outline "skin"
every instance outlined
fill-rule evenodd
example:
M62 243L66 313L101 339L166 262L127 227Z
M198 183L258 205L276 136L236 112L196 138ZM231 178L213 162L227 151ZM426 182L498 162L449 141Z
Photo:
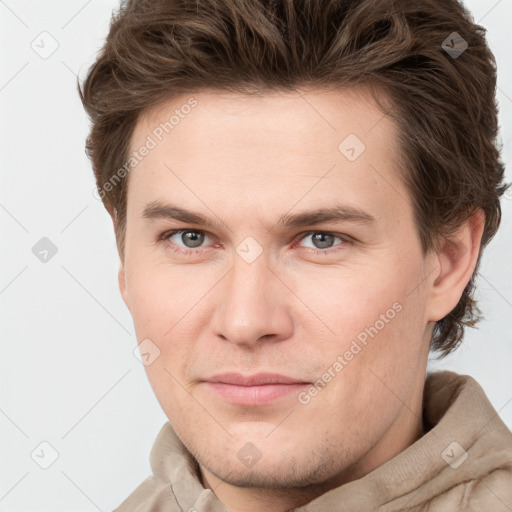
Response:
M421 405L432 326L454 308L475 268L482 231L482 213L474 214L439 252L423 255L409 197L394 160L398 154L395 124L382 114L364 89L331 92L318 90L248 96L210 90L193 95L198 104L129 174L125 248L119 273L120 292L132 315L138 342L148 338L160 349L160 356L145 368L155 394L180 439L199 462L202 480L230 510L247 512L282 511L304 504L330 489L364 476L398 454L422 435ZM310 383L301 390L306 391L331 368L331 380L304 404L295 392L264 406L233 405L214 393L203 380L215 374L234 371L248 376L261 372L278 373ZM275 225L282 215L330 207L337 203L359 208L375 218L373 222L339 220L281 229ZM190 98L182 95L164 103L139 118L131 143L134 150L141 147L149 134ZM145 218L142 211L153 202L166 203L213 218L221 224L207 227L168 218ZM384 316L389 320L349 361L343 356L360 333ZM366 150L352 163L337 148L350 133L365 143ZM235 250L250 235L263 250L256 260L249 264ZM249 442L249 451L262 457L250 468L236 454ZM172 229L199 231L199 247L181 233L164 237ZM317 232L335 235L319 245ZM341 354L345 362L339 372L332 369ZM386 314L394 305L401 308L390 320Z

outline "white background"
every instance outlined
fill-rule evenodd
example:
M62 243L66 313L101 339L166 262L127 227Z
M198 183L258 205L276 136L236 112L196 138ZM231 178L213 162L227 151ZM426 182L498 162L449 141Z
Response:
M1 53L0 68L0 163L3 178L0 190L0 227L2 235L0 298L2 330L2 352L0 363L0 511L108 511L120 504L149 473L149 452L155 437L166 419L150 387L143 368L132 352L137 343L130 317L117 289L118 258L111 222L101 203L93 197L93 173L83 148L89 125L76 91L76 73L82 78L106 36L112 8L117 7L117 0L61 1L0 0ZM468 331L464 345L452 356L430 366L470 374L479 381L507 425L512 428L512 338L508 321L512 316L512 277L509 266L512 249L512 199L503 199L503 227L488 248L480 272L478 297L486 319L477 330ZM498 60L500 107L504 161L509 163L512 150L512 61L509 54L512 0L472 0L467 2L476 20L488 29L488 41ZM44 264L31 251L41 237L48 237L59 251ZM32 48L43 36L46 50L58 43L56 51L44 60ZM59 453L57 461L44 470L31 458L31 454L41 463L51 463L51 449L39 444L45 440ZM506 180L512 180L510 165Z

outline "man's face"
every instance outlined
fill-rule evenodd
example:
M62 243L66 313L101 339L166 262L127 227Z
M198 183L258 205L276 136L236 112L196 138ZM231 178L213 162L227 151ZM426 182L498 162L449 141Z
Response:
M132 151L146 145L152 148L129 175L125 253L119 279L123 297L133 317L138 342L148 340L152 362L146 368L153 389L179 437L207 473L239 486L290 487L326 481L344 473L351 479L370 470L402 450L413 439L402 439L420 424L421 400L431 327L428 321L428 284L433 262L422 255L410 199L393 160L398 153L395 127L362 91L316 92L302 96L290 93L247 96L216 92L195 94L194 108L182 108L190 97L175 98L139 120L132 141ZM172 208L189 211L210 221L206 224L171 218ZM307 212L337 210L340 216L298 218ZM159 125L169 120L179 110L167 135Z

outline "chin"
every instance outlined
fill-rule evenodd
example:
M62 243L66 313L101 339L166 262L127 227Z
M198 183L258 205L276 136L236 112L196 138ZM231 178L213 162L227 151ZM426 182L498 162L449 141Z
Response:
M189 449L199 464L222 481L238 487L261 488L269 489L302 488L321 485L340 474L351 463L350 454L338 454L327 446L311 447L309 453L281 451L277 448L263 448L259 459L255 462L249 461L244 464L244 454L258 455L253 446L249 446L234 455L230 446L222 452L203 451L197 450L195 454Z

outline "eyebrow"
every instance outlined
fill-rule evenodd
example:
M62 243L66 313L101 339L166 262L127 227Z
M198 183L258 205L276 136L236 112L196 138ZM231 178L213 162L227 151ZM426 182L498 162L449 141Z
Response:
M346 205L337 205L333 207L310 210L293 214L288 213L281 215L277 222L267 231L280 230L309 226L322 223L337 221L369 224L375 222L375 218L368 213L358 208ZM162 218L180 221L184 223L194 224L205 227L222 228L226 224L219 218L210 218L199 213L194 212L169 204L153 201L145 205L142 215L142 217L149 220Z

